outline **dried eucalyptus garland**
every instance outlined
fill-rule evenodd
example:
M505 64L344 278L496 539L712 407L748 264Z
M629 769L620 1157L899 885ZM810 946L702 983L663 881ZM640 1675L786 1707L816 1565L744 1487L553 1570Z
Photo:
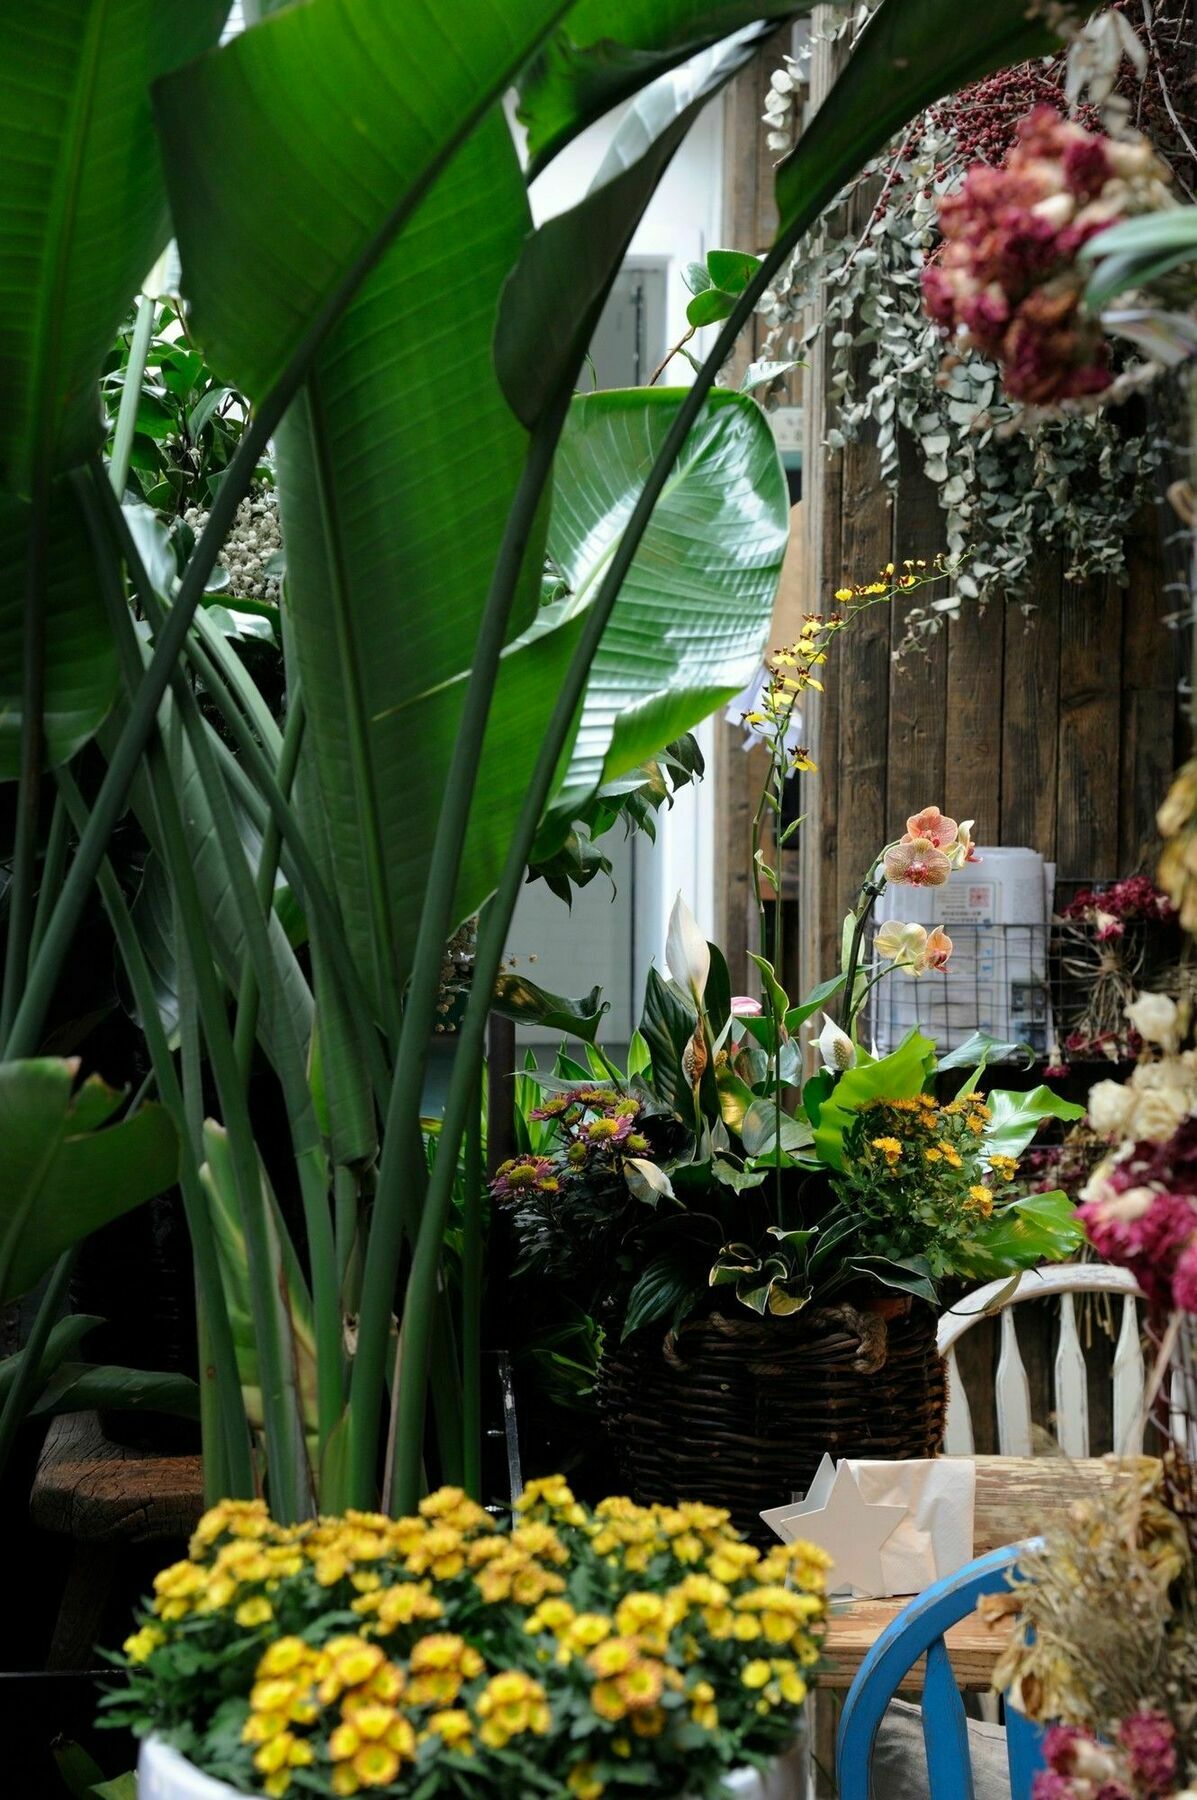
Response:
M1001 72L924 114L860 179L881 189L863 229L824 234L813 259L805 244L761 305L769 330L764 356L801 356L822 335L829 364L828 450L839 450L871 424L876 428L882 479L897 487L900 427L912 434L943 511L947 552L968 562L955 583L959 595L974 600L1002 595L1024 600L1035 564L1048 549L1063 553L1069 578L1125 574L1124 543L1145 500L1153 497L1165 446L1155 429L1108 411L1064 412L1028 427L1001 391L996 365L976 351L945 358L942 336L923 309L920 272L938 244L936 201L957 185L966 166L979 160L999 163L1011 144L1017 120L1044 101L1064 112L1070 100L1066 59ZM1106 75L1102 94L1086 70L1090 96L1107 102L1120 63L1123 95L1145 69L1154 93L1170 94L1156 37L1149 37L1151 58L1124 13L1111 12L1097 41ZM803 69L792 57L774 76L764 115L769 147L778 152L787 144ZM1100 123L1090 103L1076 109L1085 123ZM934 630L945 615L942 607L925 621ZM1189 48L1188 29L1168 39Z

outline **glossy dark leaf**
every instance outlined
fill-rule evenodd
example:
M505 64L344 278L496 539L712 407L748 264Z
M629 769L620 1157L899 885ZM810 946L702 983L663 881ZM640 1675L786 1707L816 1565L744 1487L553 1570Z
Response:
M650 1259L644 1266L629 1295L621 1336L624 1340L634 1332L647 1326L664 1322L677 1323L693 1303L694 1295L693 1284L685 1261L673 1252L665 1251Z
M786 0L652 0L579 0L520 76L520 119L527 129L532 174L539 170L590 122L690 56L761 20L795 16L811 8Z
M575 1000L551 993L519 974L506 972L498 978L492 1003L493 1010L522 1024L541 1024L552 1030L569 1034L592 1044L610 1003L602 999L602 989L597 986L585 997Z
M0 161L6 173L0 189L0 485L30 494L36 472L66 470L98 448L104 435L97 382L139 283L168 241L169 219L149 93L156 76L217 42L229 0L56 0L51 4L5 7L0 71Z
M69 1246L172 1185L177 1173L178 1141L170 1115L159 1105L145 1105L127 1119L109 1123L123 1096L92 1076L75 1092L76 1063L46 1058L0 1063L0 1302L27 1292Z

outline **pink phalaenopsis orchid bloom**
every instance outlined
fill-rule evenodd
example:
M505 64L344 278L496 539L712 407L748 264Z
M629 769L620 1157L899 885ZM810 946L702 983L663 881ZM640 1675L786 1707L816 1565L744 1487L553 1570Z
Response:
M960 828L956 820L944 815L938 807L932 806L923 809L908 819L906 833L901 841L908 844L918 840L927 840L937 848L946 852L949 846L957 841Z
M908 836L885 852L883 864L884 873L888 881L899 885L922 886L937 886L946 883L952 869L952 863L947 855L928 838Z

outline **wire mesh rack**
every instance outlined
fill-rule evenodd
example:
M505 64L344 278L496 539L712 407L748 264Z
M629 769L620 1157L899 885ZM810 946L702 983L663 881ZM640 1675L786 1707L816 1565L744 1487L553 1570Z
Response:
M948 969L915 977L902 968L879 980L869 997L868 1030L880 1054L889 1053L915 1026L934 1039L942 1052L956 1048L980 1030L1003 1041L1026 1043L1038 1057L1046 1058L1054 1040L1049 967L1050 928L1046 925L952 923L949 928L954 948ZM880 977L888 965L874 950L873 977Z
M1076 881L1057 884L1050 922L1019 924L944 920L954 946L948 969L915 977L900 969L880 980L870 994L865 1021L881 1055L889 1052L915 1026L936 1040L941 1053L954 1049L979 1030L1003 1041L1025 1043L1042 1062L1101 1063L1132 1058L1138 1046L1124 1016L1127 1003L1143 990L1162 991L1197 1000L1197 965L1185 963L1179 928L1156 919L1116 921L1116 930L1068 913L1079 894L1100 899L1101 885ZM872 977L879 977L888 966L874 948L879 924L874 926Z

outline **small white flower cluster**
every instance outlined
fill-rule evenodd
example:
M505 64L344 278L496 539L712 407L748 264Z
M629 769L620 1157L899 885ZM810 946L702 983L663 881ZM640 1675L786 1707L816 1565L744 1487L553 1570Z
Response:
M1146 1141L1161 1143L1166 1141L1184 1119L1197 1110L1197 1051L1178 1051L1179 1025L1177 1004L1170 996L1146 992L1126 1008L1129 1023L1159 1054L1138 1064L1126 1084L1108 1079L1096 1083L1090 1090L1087 1110L1090 1127L1101 1135L1130 1143Z
M268 570L268 563L283 549L276 491L270 488L258 488L240 504L218 560L229 573L231 598L243 598L278 603L281 593L281 578ZM208 512L190 507L183 516L198 538L207 522Z

